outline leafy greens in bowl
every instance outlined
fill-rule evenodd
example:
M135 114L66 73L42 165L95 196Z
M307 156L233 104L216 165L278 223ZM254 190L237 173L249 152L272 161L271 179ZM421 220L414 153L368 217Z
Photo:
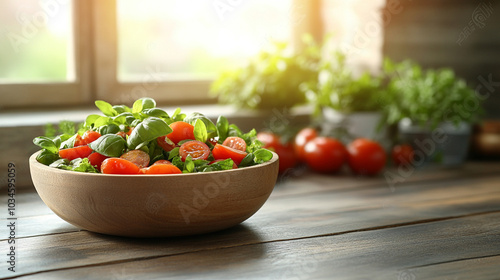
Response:
M183 114L179 108L170 115L164 110L156 107L156 102L150 98L141 98L133 103L132 109L124 105L113 105L101 100L94 102L104 115L93 114L88 116L79 131L73 135L65 133L52 137L41 136L34 139L34 144L42 148L36 157L37 162L56 168L81 172L115 174L164 174L204 172L226 170L251 166L269 161L274 156L270 151L262 148L263 144L255 138L257 133L254 129L244 134L236 125L230 124L225 117L220 116L215 123L202 113Z

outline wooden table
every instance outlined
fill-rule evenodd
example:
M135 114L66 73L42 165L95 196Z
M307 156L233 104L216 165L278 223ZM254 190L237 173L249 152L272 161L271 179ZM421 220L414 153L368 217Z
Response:
M285 174L262 209L244 223L231 229L207 235L179 238L153 239L133 239L101 235L80 230L61 220L46 207L34 191L18 190L16 207L15 272L8 271L9 236L6 203L2 215L1 266L0 277L7 279L242 279L386 279L409 280L432 279L500 279L500 162L474 162L457 169L434 169L418 170L411 174L402 172L397 184L391 186L383 175L376 178L358 178L347 173L335 175L319 175L300 170ZM397 170L389 169L390 174L399 174ZM8 197L4 194L0 200L5 203Z

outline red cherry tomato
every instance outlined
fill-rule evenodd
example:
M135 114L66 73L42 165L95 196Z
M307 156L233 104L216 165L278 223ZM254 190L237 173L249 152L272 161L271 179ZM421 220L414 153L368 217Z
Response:
M308 166L313 170L318 172L327 173L335 172L339 170L347 159L347 152L343 144L339 141L334 138L328 137L318 137L311 140L305 145L304 150L304 154L305 160Z
M101 134L98 132L90 130L89 130L85 132L82 137L82 140L84 144L89 144L94 141L101 137Z
M140 173L143 174L181 174L182 172L179 168L171 164L153 164L152 166L145 168L140 169Z
M170 140L176 144L183 140L188 140L186 139L195 140L194 133L194 126L188 123L180 121L170 124L171 129L172 127L172 132L167 135L166 135Z
M271 132L259 132L256 137L258 139L257 140L261 141L264 145L263 147L269 149L271 148L274 149L277 147L283 146L282 145L280 141L280 137L277 135Z
M308 128L304 128L298 132L295 138L294 143L294 147L295 153L298 159L302 161L305 161L305 147L307 143L318 136L318 134L316 130L312 128L306 127Z
M238 150L242 151L246 151L246 147L247 147L245 140L239 137L230 137L226 138L222 145L224 145L232 148Z
M106 156L98 153L96 152L94 152L88 156L88 158L90 162L91 165L95 167L99 170L101 169L102 162L109 157Z
M218 159L213 161L212 161L209 163L210 165L217 162L225 160L223 159ZM236 169L239 167L234 162L234 161L233 162L233 167L231 168Z
M125 133L129 136L130 136L135 127L130 127L128 131Z
M224 145L216 144L212 151L213 155L216 160L219 159L224 159L231 158L237 166L238 165L239 165L243 159L244 159L247 154L246 152L240 151Z
M118 132L117 131L116 135L120 136L125 139L126 139L127 133L126 133L122 131Z
M78 134L77 133L74 143L74 145L72 146L76 147L86 145L83 140L82 137Z
M166 138L166 134L165 136L161 136L156 139L158 145L164 150L168 152L175 148L176 147L175 143L172 142L172 143L167 142L168 138Z
M292 145L288 145L286 146L280 145L282 146L279 146L274 149L277 154L278 154L279 160L279 172L282 173L286 171L286 170L294 167L297 165L298 161L296 156Z
M140 168L143 168L148 166L150 161L150 158L149 154L141 150L131 150L121 155L120 158L125 159L135 164Z
M349 156L348 157L348 161L349 165L353 172L363 175L375 175L383 169L385 165L387 156L382 146L378 143L374 141L362 138L359 138L350 143L347 148Z
M179 154L181 158L184 162L189 155L191 156L193 160L201 159L206 160L210 154L210 149L205 143L198 141L194 140L192 141L188 141L181 145L179 150Z
M105 174L138 174L140 170L140 168L135 164L125 159L121 158L108 158L103 161L101 167L101 172Z
M72 148L63 149L59 150L59 156L66 159L70 161L75 159L78 158L85 158L89 156L92 152L93 151L89 146L85 145L84 146L80 146Z
M411 163L413 160L414 155L414 151L412 146L407 144L403 144L401 145L397 145L393 147L391 155L392 155L392 159L395 165L399 166L399 165Z

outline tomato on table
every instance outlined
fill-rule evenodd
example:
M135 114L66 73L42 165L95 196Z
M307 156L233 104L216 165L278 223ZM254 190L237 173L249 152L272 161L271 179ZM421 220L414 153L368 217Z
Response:
M179 168L174 165L170 164L153 164L152 166L145 168L140 169L140 173L143 174L181 174L182 172Z
M143 168L148 166L150 161L150 158L149 154L141 150L131 150L121 155L120 158L125 159L135 164L140 168Z
M365 175L375 175L383 169L385 165L387 156L382 146L377 142L367 139L359 138L350 143L347 148L348 152L348 163L352 171L358 174Z
M232 148L238 150L243 151L245 152L247 146L245 140L239 137L229 137L227 138L226 138L222 145L224 145Z
M325 173L329 173L338 171L342 166L345 162L347 158L347 152L344 146L341 142L334 138L330 137L316 137L307 143L304 148L304 157L307 164L311 169L317 172Z
M260 132L256 135L257 140L261 141L264 145L263 147L267 149L271 149L269 148L275 149L282 146L280 138L278 135L271 132Z
M282 173L286 171L286 170L294 167L297 165L298 161L296 156L292 145L281 145L273 149L278 154L279 160L279 172Z
M100 170L101 168L102 162L109 157L96 152L92 152L88 157L90 164Z
M171 124L170 125L171 130L172 128L172 132L166 135L166 137L176 144L183 140L195 140L194 131L194 126L188 123L182 121L178 121Z
M391 153L392 159L395 165L399 166L404 164L408 164L412 162L414 157L414 150L412 146L408 144L400 144L402 145L398 145L394 146Z
M210 153L210 149L205 143L195 140L191 141L189 141L182 144L179 149L179 155L181 156L181 160L184 162L189 155L194 160L200 159L205 160L209 157Z
M176 147L176 144L174 143L165 135L166 136L161 136L156 139L158 145L164 150L168 152L172 150Z
M318 132L313 128L307 127L299 131L295 137L294 142L294 150L296 155L299 160L304 161L305 161L305 147L308 142L312 140L318 136Z
M79 146L71 148L63 149L59 150L59 156L70 161L75 159L78 158L85 158L89 156L93 151L89 146L85 145L81 146Z
M101 172L105 174L138 174L140 170L140 168L135 164L125 159L121 158L108 158L103 161L101 165Z
M236 165L239 165L244 158L246 157L247 153L224 145L218 144L216 144L213 149L212 152L213 155L215 160L222 159L226 159L231 158Z

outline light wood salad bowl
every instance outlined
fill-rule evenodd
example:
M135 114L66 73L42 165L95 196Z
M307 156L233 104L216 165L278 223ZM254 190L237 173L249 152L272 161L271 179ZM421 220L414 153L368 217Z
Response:
M254 166L224 171L184 174L156 175L113 175L77 172L57 169L36 162L36 153L29 158L32 179L37 192L46 205L56 214L66 221L80 228L90 231L105 234L132 237L163 237L201 234L225 229L241 223L257 212L269 197L275 185L278 173L278 156L274 153L270 161Z

